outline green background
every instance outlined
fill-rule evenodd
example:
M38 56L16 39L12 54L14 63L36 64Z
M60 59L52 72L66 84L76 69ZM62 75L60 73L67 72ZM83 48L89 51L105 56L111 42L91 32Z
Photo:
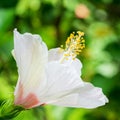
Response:
M108 98L110 102L106 105L95 109L71 108L60 107L49 105L43 107L39 107L23 112L12 120L120 120L120 18L120 0L0 0L0 105L4 99L7 98L13 94L16 83L18 77L16 64L11 54L11 50L13 49L13 31L16 27L21 33L28 32L41 35L41 36L49 48L59 47L62 43L64 45L66 39L71 32L80 30L85 32L86 47L83 51L78 58L82 61L83 65L82 72L82 80L90 82L94 84L94 85L102 88L104 93ZM88 17L82 18L76 15L76 8L82 4L89 11ZM84 10L78 11L84 14L86 14Z

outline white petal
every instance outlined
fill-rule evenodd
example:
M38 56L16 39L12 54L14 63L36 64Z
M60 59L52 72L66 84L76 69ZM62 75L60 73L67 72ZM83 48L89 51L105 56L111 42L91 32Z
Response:
M60 48L53 48L55 49L50 49L48 52L48 60L49 62L53 61L57 61L60 60L60 59L63 55L63 51L60 50Z
M46 46L44 42L42 42L41 37L38 35L33 35L29 33L21 34L15 29L14 32L14 56L17 63L19 76L19 80L23 86L24 88L24 94L26 94L37 89L34 88L37 88L38 90L38 86L40 86L42 90L45 79L45 64L46 64L48 60L47 61L48 55L48 51ZM15 92L15 94L17 94L19 83L18 81L17 86Z
M53 48L55 49L51 49L49 50L48 59L49 62L55 61L58 61L62 58L64 51L60 50L60 48ZM82 64L80 60L76 58L74 61L71 57L67 60L65 60L64 59L63 64L68 64L69 66L73 66L78 74L81 75L81 72Z
M76 58L74 61L73 59L71 65L74 66L75 69L77 73L81 76L81 74L82 64L80 60Z
M43 101L47 102L45 103L50 103L51 101L52 99L52 101L58 99L58 98L74 92L81 86L83 85L83 82L79 76L76 72L76 71L73 66L68 66L65 64L61 64L58 62L51 62L49 63L48 64L47 73L48 83L46 87L46 90L42 97L43 97Z
M103 105L108 102L108 100L104 94L103 93L101 89L102 88L95 87L91 84L89 83L85 83L83 87L79 88L79 89L78 93L72 94L70 94L60 99L57 99L59 100L52 103L50 103L54 105L65 106L70 107L85 108L95 108Z

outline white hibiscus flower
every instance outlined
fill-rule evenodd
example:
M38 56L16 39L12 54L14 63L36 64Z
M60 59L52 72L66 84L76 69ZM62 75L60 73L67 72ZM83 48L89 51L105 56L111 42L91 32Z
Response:
M19 77L18 76L18 81L15 89L14 96L14 104L17 105L24 107L26 109L28 109L45 104L49 104L69 107L86 108L93 108L104 105L108 100L101 90L101 88L95 87L90 83L89 83L82 81L81 76L80 78L81 73L82 63L76 58L77 54L79 54L84 47L84 40L82 39L83 33L79 31L77 35L71 34L68 38L66 42L66 48L67 49L63 50L59 48L52 49L48 51L46 44L44 43L39 35L33 35L29 33L20 34L15 28L14 33L14 49L12 52L17 64Z

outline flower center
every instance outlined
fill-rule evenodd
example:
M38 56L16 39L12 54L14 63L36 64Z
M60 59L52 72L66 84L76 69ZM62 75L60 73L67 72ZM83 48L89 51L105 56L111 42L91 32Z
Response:
M70 56L71 56L73 60L77 57L76 56L80 54L81 51L82 53L82 49L85 48L85 42L84 37L83 39L84 33L79 31L78 31L76 35L75 32L71 33L69 37L67 38L65 46L65 49L61 48L61 50L64 50L64 52L63 56L60 61L61 63L64 59L68 60Z

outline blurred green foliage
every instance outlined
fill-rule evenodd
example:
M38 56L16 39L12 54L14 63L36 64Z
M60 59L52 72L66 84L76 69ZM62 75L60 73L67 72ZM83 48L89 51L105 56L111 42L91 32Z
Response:
M52 106L48 105L44 107L40 107L30 110L23 112L17 117L12 120L120 120L120 1L118 0L62 0L6 0L0 0L0 104L4 99L9 97L14 92L14 88L16 84L18 75L17 76L17 71L16 64L11 54L11 50L13 49L13 29L17 28L21 33L28 32L40 34L48 46L49 49L55 47L57 47L64 43L66 39L70 32L80 30L85 32L86 47L79 57L83 63L83 67L82 72L83 73L82 78L86 81L92 82L96 86L101 87L109 99L109 103L107 105L100 107L96 109L88 110L84 109L68 108Z

